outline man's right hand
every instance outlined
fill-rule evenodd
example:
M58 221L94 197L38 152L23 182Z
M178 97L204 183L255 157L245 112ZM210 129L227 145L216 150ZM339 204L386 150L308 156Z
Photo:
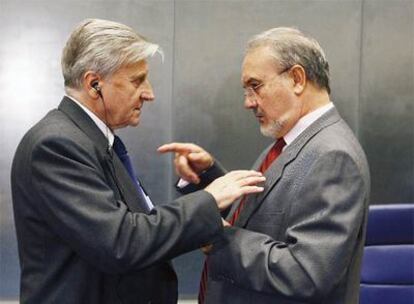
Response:
M191 143L177 143L173 143L165 144L158 148L158 152L162 153L173 152L175 153L175 157L174 162L177 174L183 179L189 182L196 184L200 182L199 174L206 170L212 166L214 162L212 155L199 146Z
M229 207L234 201L243 196L249 194L262 192L264 188L256 185L263 182L267 179L260 172L249 170L238 170L236 171L232 171L221 177L214 180L211 184L207 186L204 190L208 192L215 198L217 205L220 210L223 210Z

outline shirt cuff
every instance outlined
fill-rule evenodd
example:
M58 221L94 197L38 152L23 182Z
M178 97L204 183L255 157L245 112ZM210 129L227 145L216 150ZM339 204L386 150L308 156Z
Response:
M189 185L191 183L187 181L181 178L180 178L177 184L177 187L181 189Z

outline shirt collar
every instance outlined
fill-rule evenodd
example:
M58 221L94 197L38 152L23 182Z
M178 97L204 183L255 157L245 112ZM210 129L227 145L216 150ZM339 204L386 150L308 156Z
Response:
M107 139L108 141L109 146L112 147L114 140L114 134L110 128L98 117L90 110L80 102L73 97L71 96L65 95L69 98L76 103L79 107L85 111L85 112L93 121L101 131Z
M324 114L335 106L332 104L334 103L330 102L329 103L311 112L299 119L299 120L289 132L283 137L285 141L287 146L293 142L300 134L314 122Z

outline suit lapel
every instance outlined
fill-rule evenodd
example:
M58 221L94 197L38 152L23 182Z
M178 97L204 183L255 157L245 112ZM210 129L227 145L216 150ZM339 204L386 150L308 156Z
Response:
M105 136L85 111L69 98L65 96L59 105L58 109L64 113L93 141L103 157L107 167L112 176L124 202L132 212L141 212L143 211L138 201L139 194L137 193L136 188L119 158L108 146L108 142Z
M266 181L264 186L265 190L261 193L247 196L244 206L235 224L236 226L243 227L246 225L249 219L261 204L269 193L275 186L282 176L285 167L296 158L298 154L303 148L307 142L323 129L332 124L340 120L341 118L334 107L323 115L313 123L303 132L288 146L284 150L277 159L268 169L265 173ZM259 167L272 145L264 151L255 163L253 169L257 171Z

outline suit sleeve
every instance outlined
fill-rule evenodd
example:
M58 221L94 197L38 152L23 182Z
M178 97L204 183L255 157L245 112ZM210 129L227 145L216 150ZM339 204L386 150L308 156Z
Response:
M290 202L291 206L290 212L287 216L288 225L283 242L274 240L270 236L235 227L226 228L221 244L214 247L210 257L210 275L213 280L224 280L241 288L285 296L300 301L324 297L346 273L348 266L356 248L356 242L363 220L368 188L364 183L362 175L353 159L345 153L329 153L319 158L312 166L295 199Z
M198 191L161 207L156 207L150 215L130 212L125 204L115 199L113 190L109 187L102 166L90 151L77 142L56 137L45 139L34 148L31 157L30 169L32 178L33 194L36 198L38 210L58 237L92 265L105 272L118 273L142 269L162 260L166 260L188 251L198 248L222 231L220 214L213 197L205 191Z
M213 181L217 178L222 176L226 174L226 171L224 167L216 160L215 160L213 165L199 176L200 180L200 184L193 184L191 183L186 186L182 188L181 188L176 185L176 190L182 194L186 194L203 189L207 186Z
M199 176L200 180L200 184L193 184L191 183L184 187L179 187L177 181L176 187L177 191L183 194L187 194L204 189L206 187L217 178L221 177L227 173L226 169L216 160L215 160L213 165ZM231 206L226 209L221 211L222 218L226 218L229 213L231 209Z

